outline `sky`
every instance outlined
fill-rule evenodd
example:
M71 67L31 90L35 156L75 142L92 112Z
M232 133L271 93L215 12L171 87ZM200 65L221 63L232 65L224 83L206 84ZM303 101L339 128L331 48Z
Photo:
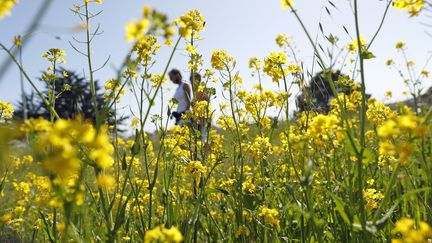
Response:
M95 38L93 45L93 63L96 68L101 65L110 57L108 64L95 74L95 79L102 83L114 76L115 68L120 65L131 45L124 38L124 27L127 22L140 17L143 6L147 4L161 12L167 13L171 19L175 19L192 9L198 9L206 20L206 29L202 34L203 40L199 42L197 51L202 54L205 62L204 69L210 68L211 50L224 49L237 60L237 68L243 78L245 87L249 87L258 82L256 77L252 77L248 67L248 60L252 57L264 58L271 52L279 50L274 38L280 33L285 33L292 37L296 47L297 55L304 63L306 69L311 71L313 63L313 50L299 24L290 11L281 9L280 0L154 0L150 1L138 0L104 0L103 5L91 4L91 11L96 12L103 10L102 14L93 20L93 28L100 23L103 34ZM394 100L404 99L402 92L405 88L403 81L396 71L388 68L385 63L387 59L392 58L398 63L403 63L402 56L395 49L396 42L403 41L407 43L407 58L416 62L416 67L419 73L430 54L432 38L424 32L432 29L421 23L430 23L431 18L424 16L411 18L404 12L391 8L378 38L370 50L375 54L376 58L365 61L367 91L379 100L384 100L386 91L392 91ZM83 33L72 31L81 21L69 10L78 0L55 0L40 23L40 27L34 34L30 43L24 43L26 47L22 54L24 67L35 82L49 63L41 57L42 53L53 47L65 50L67 54L65 68L88 75L86 59L71 48L69 41L73 41L72 37L83 38ZM343 46L351 40L344 30L344 25L354 37L354 20L350 0L332 0L338 9L333 9L327 0L296 0L296 9L314 38L319 31L319 23L321 23L325 34L332 34L339 37L339 45ZM14 36L23 35L42 0L20 0L18 5L12 10L12 14L0 21L0 42L10 47ZM360 29L366 40L370 40L377 29L386 5L386 1L372 0L361 0L359 3ZM0 99L16 105L20 96L19 70L13 65L0 80ZM170 67L179 69L188 77L187 63L188 59L182 43ZM152 70L155 74L163 71L172 48L163 46L157 58L157 63ZM121 106L125 115L130 109L136 110L132 96L128 95L122 101ZM175 86L170 83L164 85L166 97L171 96ZM263 84L266 89L276 88L269 77L264 77ZM0 51L0 63L8 57L5 52ZM423 86L428 87L432 85L431 79L426 79ZM224 99L220 95L212 103L219 103ZM332 16L327 15L325 7L331 10ZM325 40L319 36L319 42L325 44ZM221 90L220 85L214 85L217 90ZM29 84L25 84L26 90L30 90ZM349 67L344 72L349 73Z

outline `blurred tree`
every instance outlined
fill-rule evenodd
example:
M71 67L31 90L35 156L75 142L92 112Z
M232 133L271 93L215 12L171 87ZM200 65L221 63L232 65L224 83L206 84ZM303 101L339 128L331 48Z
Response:
M330 111L330 107L331 101L334 97L329 81L326 74L324 72L320 72L313 77L307 86L303 88L302 93L297 97L296 102L297 107L299 112L308 111L314 111L326 114ZM344 93L348 95L352 93L352 87L353 81L350 80L349 76L343 74L338 70L331 72L331 80L335 83L335 87L339 93ZM371 97L367 93L367 98Z
M89 82L83 77L74 72L63 69L60 69L56 72L61 73L66 72L68 76L61 76L56 80L55 95L57 98L55 102L55 109L60 118L69 119L75 118L79 115L85 120L90 121L94 124L96 119L94 109L92 103L92 97ZM43 117L48 120L51 114L41 99L33 91L29 94L25 94L27 118L32 118ZM106 106L106 102L100 89L98 82L95 82L95 88L97 96L98 110L102 110ZM14 116L17 119L24 119L24 106L23 101L19 101ZM108 124L113 125L115 124L114 111L110 110L108 117ZM43 81L45 86L41 91L46 95L48 91L48 85ZM117 120L118 125L128 117L123 117L118 119Z

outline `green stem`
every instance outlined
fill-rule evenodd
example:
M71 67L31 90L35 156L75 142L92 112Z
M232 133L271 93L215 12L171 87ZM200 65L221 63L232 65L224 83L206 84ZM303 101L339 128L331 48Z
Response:
M85 2L85 11L86 31L86 35L87 55L89 72L90 80L90 88L92 97L93 109L94 109L96 124L95 122L97 129L101 124L99 120L98 108L96 95L95 84L93 74L92 62L91 57L91 45L90 32L88 4L89 3Z
M358 0L354 0L354 6L355 24L358 46L358 52L360 63L361 87L362 99L361 103L360 126L360 146L361 144L360 152L357 157L358 186L358 193L361 195L359 199L359 203L361 215L362 226L366 225L366 214L364 206L363 191L363 166L362 161L365 148L365 141L366 111L366 89L365 85L364 64L364 59L362 54L363 48L361 43L359 22L358 9Z

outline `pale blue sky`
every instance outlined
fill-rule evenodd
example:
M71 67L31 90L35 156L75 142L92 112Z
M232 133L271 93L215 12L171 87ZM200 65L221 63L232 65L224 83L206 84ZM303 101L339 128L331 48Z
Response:
M278 50L274 40L277 34L283 32L292 36L299 51L298 55L310 69L312 62L312 49L298 23L290 12L281 10L279 0L156 0L149 1L132 0L105 0L102 5L92 4L93 11L104 10L103 14L94 21L94 27L99 22L104 32L102 37L97 37L93 44L94 66L100 66L107 57L111 56L109 64L95 75L97 80L104 81L113 77L113 68L118 66L128 51L129 45L124 38L124 27L127 22L140 16L142 7L146 4L168 14L173 20L193 8L199 9L207 21L206 30L202 33L203 39L198 46L198 52L202 53L205 60L204 68L208 68L211 51L215 49L226 49L237 61L239 71L248 87L257 82L256 78L252 78L247 66L250 57L266 57L270 52ZM379 99L383 99L386 89L394 92L394 99L401 99L404 86L396 71L387 69L385 62L389 57L398 60L394 46L397 41L407 42L409 58L417 62L420 69L430 54L432 39L423 32L428 29L419 23L432 20L425 17L411 18L404 12L391 8L383 30L371 50L378 58L367 61L367 91ZM68 31L79 23L79 19L68 10L79 1L55 0L30 44L23 53L24 67L35 81L48 63L40 57L42 53L52 47L60 48L66 50L66 68L87 73L87 66L85 58L74 51L69 45L68 41L72 40L72 36L80 38L82 34ZM341 45L350 40L343 30L342 24L354 33L354 20L347 0L333 0L340 10L332 10L333 17L328 17L322 6L330 6L325 0L296 0L296 7L311 32L315 35L318 30L318 23L320 19L324 27L324 32L339 36ZM0 42L10 47L14 35L22 35L42 0L20 0L19 4L14 8L11 15L0 22ZM385 1L371 0L360 0L361 30L367 41L371 38L378 25L385 6ZM18 70L14 65L0 81L0 99L16 103L20 95ZM178 51L171 66L184 71L187 78L187 57L183 51ZM161 72L166 62L170 48L163 47L158 58L158 63L154 68L154 72ZM122 104L126 106L133 102L132 97L126 97ZM5 52L0 52L0 61L7 57ZM429 78L424 84L427 88L432 84ZM272 82L269 78L265 78L264 84ZM165 86L175 88L171 83ZM273 88L274 84L267 87Z

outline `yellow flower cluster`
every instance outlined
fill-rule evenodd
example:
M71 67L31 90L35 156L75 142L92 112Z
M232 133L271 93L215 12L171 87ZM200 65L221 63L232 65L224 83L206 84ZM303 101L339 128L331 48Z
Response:
M165 226L161 225L154 228L155 229L148 230L145 234L144 239L144 243L162 242L171 243L176 243L181 242L183 241L183 237L181 233L178 229L177 227L172 227L168 229Z
M360 92L356 90L349 95L344 94L346 93L340 93L338 97L334 99L331 100L332 113L334 114L338 114L344 109L348 110L353 112L357 110L360 104L361 104L362 98L361 92ZM339 106L342 104L343 108Z
M210 118L210 117L212 114L211 107L208 101L204 100L200 101L198 101L194 102L193 107L193 112L192 114L194 119L205 119Z
M406 12L410 14L411 18L413 16L417 16L425 6L425 1L423 0L395 0L393 3L393 7L394 7L400 10L406 10Z
M378 201L382 200L384 197L384 195L380 192L373 188L369 188L363 191L363 196L366 202L366 208L370 211L377 208L378 206Z
M174 31L171 23L167 22L168 18L166 15L159 12L155 10L150 8L149 6L145 6L142 11L142 15L140 20L136 21L132 21L127 24L125 28L126 33L125 36L126 40L130 42L133 41L138 41L146 35L150 31L156 35L161 34L166 40L166 45L171 45L172 42L170 38L174 35Z
M189 173L191 173L193 178L194 178L198 181L201 177L202 173L205 173L207 169L206 166L202 165L203 164L199 161L190 161L187 165L187 166Z
M155 88L167 82L168 82L168 78L162 74L153 74L150 79L151 84L152 82L152 87Z
M277 36L275 40L276 40L277 45L282 48L284 48L288 47L290 43L290 39L287 34L283 33Z
M91 124L87 124L77 120L65 120L59 119L52 126L48 127L45 132L41 133L36 145L38 157L42 159L43 163L43 167L59 179L59 183L64 179L68 179L77 175L81 167L80 145L85 145L88 149L88 158L95 162L95 166L102 169L107 169L113 164L113 160L111 156L114 150L106 131L106 127L102 127L98 133Z
M20 127L20 131L29 133L30 132L45 132L51 129L51 123L43 118L41 117L40 117L36 119L29 119L25 121L24 122Z
M115 184L116 182L115 178L111 175L103 174L102 173L98 175L96 179L96 184L97 186L106 190L108 190L112 188Z
M385 122L380 126L378 128L378 135L381 139L379 145L380 146L379 151L380 155L385 157L389 157L397 155L399 156L399 162L403 165L408 165L410 157L413 152L413 144L408 140L412 137L418 137L422 136L426 134L428 129L423 123L424 119L420 117L416 116L412 114L406 114L404 115L396 116L396 117Z
M158 39L156 36L150 35L146 35L139 39L135 45L132 49L136 54L137 55L136 62L146 67L151 65L154 64L153 58L161 47L161 45L157 43Z
M275 209L268 208L264 206L263 205L260 209L260 211L259 216L263 218L264 222L265 222L271 225L277 229L281 228L280 227L279 212Z
M359 46L358 39L354 39L353 41L347 44L347 49L352 53L356 52L359 48ZM363 35L360 35L360 44L362 49L366 47L367 43Z
M339 124L339 120L337 116L332 114L326 115L320 114L310 120L310 126L306 136L313 139L313 143L314 143L319 147L323 147L327 141L332 141L332 143L336 143L341 137L337 131L340 130Z
M66 52L57 48L52 48L42 54L42 57L47 59L48 61L52 63L57 62L61 62L59 63L65 64L66 62L64 58L65 55L66 57Z
M272 52L264 61L265 65L264 66L264 72L272 78L274 82L278 82L281 79L286 76L287 73L285 71L282 66L286 64L287 63L287 59L286 55L282 52Z
M414 219L408 218L401 218L396 222L392 232L401 236L402 237L393 238L391 243L424 243L432 241L432 230L431 226L427 223L423 221L419 222L417 227Z
M15 5L18 1L19 0L4 0L0 1L0 20L4 18L7 15L9 15L11 10Z
M126 40L130 42L131 41L135 41L141 39L147 31L148 30L150 25L150 21L148 19L144 18L139 21L133 22L128 23L125 28L126 28Z
M382 102L378 102L374 99L370 99L368 103L368 109L366 113L367 117L372 124L378 126L382 125L383 123L389 119L395 118L397 114L391 110L388 106L384 105Z
M296 65L292 64L287 67L283 68L285 67L283 66L287 64L287 56L282 52L272 52L264 61L264 66L263 70L266 74L272 78L273 82L277 82L281 79L282 79L286 77L288 73L300 73L302 72L301 67Z
M204 30L205 25L205 21L203 17L200 12L196 9L193 9L188 12L175 21L175 22L179 27L179 34L184 38L188 38L188 39L192 37L200 39L199 32Z
M262 119L263 114L261 114L266 108L281 107L283 102L287 97L286 93L280 92L281 93L276 93L272 91L268 90L262 90L257 93L249 93L243 90L239 90L238 96L245 104L246 111L252 115L253 119L257 120Z
M262 67L262 63L261 59L257 58L258 57L254 57L249 59L249 67L252 71L252 75L253 74L257 72L259 72L259 71Z
M230 67L233 65L235 65L235 61L233 57L229 56L226 51L227 50L214 50L211 57L211 64L214 69L219 70L225 70L225 69Z
M7 119L11 119L13 114L14 110L10 102L7 103L1 100L0 101L0 123L3 122Z
M268 137L263 137L259 136L255 138L253 142L249 147L249 151L247 152L251 153L252 157L253 157L258 160L266 159L266 156L272 154L273 150L272 145Z
M104 97L107 100L112 100L116 98L116 102L119 102L120 100L120 96L125 94L125 91L123 87L122 89L121 87L121 83L119 79L109 79L111 80L107 80L104 87L105 90ZM119 95L118 96L118 97L115 96Z
M416 116L412 114L402 115L398 116L393 119L386 122L378 128L378 134L381 138L385 139L389 138L393 138L399 135L407 134L411 134L417 136L421 136L425 134L427 130L425 126L421 125L424 119L420 117Z
M256 189L256 186L252 180L252 177L248 177L245 182L242 183L242 190L243 192L252 193L250 194L255 193Z
M190 58L188 62L188 68L198 73L199 67L203 65L203 61L202 56L201 54L196 53L195 47L193 47L193 50L188 50L193 52L190 52ZM187 45L191 47L193 46L189 45Z

